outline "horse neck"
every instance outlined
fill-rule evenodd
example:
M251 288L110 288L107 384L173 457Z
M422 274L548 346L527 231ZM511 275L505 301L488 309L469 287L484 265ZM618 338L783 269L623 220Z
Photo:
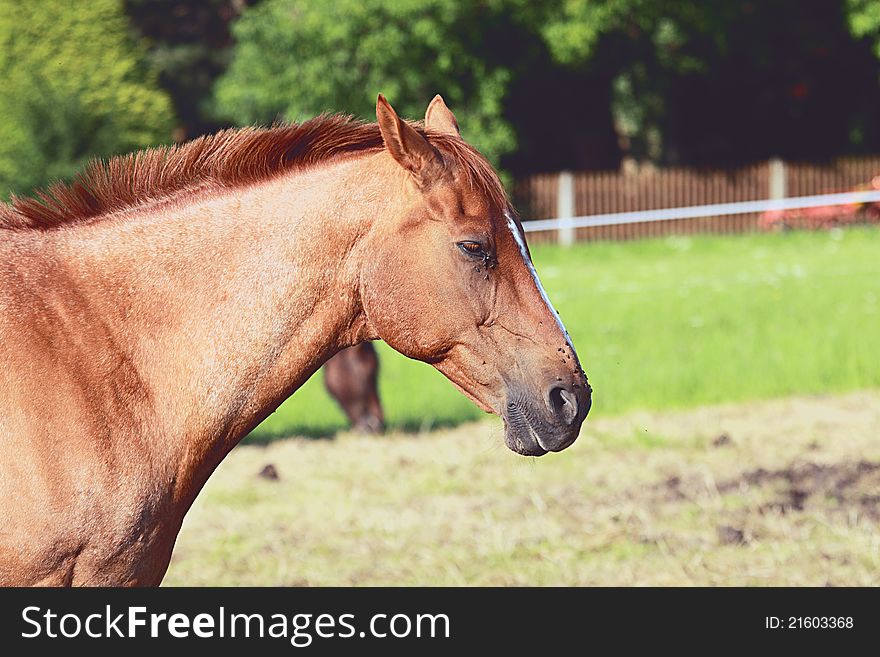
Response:
M359 297L360 246L375 218L387 212L387 167L379 156L364 156L221 194L170 202L140 216L112 218L59 233L58 253L68 274L109 336L106 347L132 363L152 405L149 432L163 454L180 466L174 477L186 489L182 495L190 502L213 469L234 445L297 388L337 350L368 337Z

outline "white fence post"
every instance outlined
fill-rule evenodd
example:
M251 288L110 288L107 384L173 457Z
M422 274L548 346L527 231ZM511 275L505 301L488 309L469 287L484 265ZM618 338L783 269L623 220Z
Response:
M569 246L574 242L575 234L575 230L572 220L575 215L575 194L574 177L571 171L560 171L558 179L557 216L559 220L558 237L559 243L564 246Z
M785 165L784 161L779 158L772 158L769 162L769 191L768 198L774 200L787 198L787 185Z

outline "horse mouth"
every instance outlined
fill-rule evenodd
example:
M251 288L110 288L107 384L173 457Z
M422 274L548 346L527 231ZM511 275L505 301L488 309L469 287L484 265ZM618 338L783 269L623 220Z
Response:
M505 429L505 442L509 449L519 454L527 456L541 456L549 452L560 452L572 445L578 438L581 422L577 422L561 424L550 421L541 417L541 413L529 405L528 400L509 398L504 411Z
M505 443L509 449L523 456L542 456L551 450L546 448L540 436L521 407L514 402L508 402L505 416Z

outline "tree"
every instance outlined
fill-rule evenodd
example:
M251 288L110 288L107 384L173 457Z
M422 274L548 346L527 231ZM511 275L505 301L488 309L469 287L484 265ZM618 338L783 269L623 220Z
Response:
M844 10L849 5L851 25L858 35L880 37L880 0L548 0L469 0L341 0L330 4L298 0L267 0L245 13L233 29L238 42L231 67L216 87L219 107L238 123L265 122L278 118L297 120L328 110L343 110L369 118L377 90L385 91L407 116L419 117L427 98L440 91L460 117L465 136L514 174L565 168L611 168L624 157L668 164L730 164L776 156L813 159L880 149L878 66L866 41L852 39Z
M480 2L452 0L339 0L328 4L302 0L267 0L243 13L233 30L237 43L231 66L215 88L219 109L238 123L265 123L280 118L296 121L327 111L342 111L369 118L374 114L376 92L384 92L404 116L419 118L433 94L440 93L457 114L465 137L497 163L515 173L556 169L566 166L616 166L619 156L608 104L610 77L587 66L575 70L558 66L551 55L541 29L550 14L557 12L564 0L488 0Z
M880 96L876 83L878 67L865 44L853 40L847 29L844 0L568 0L543 29L557 61L572 67L588 62L613 71L613 115L624 149L635 158L671 163L715 165L778 156L811 159L880 148L880 130L875 119L880 109ZM851 25L858 25L857 34L880 34L880 2L876 0L849 0Z
M504 32L520 17L504 11L514 5L528 6L525 2L462 3L455 0L400 0L392 3L379 0L339 0L323 3L295 0L268 0L246 11L233 29L238 44L229 70L220 80L216 91L219 108L239 123L266 122L280 117L296 121L327 111L344 111L367 117L374 112L376 91L384 92L404 116L421 117L430 98L439 91L458 114L464 131L483 149L497 153L509 152L515 144L513 129L501 116L502 103L512 72L502 60L513 44L504 47Z
M155 77L144 65L143 50L129 39L127 22L119 0L92 0L86 3L45 0L23 3L16 0L0 0L0 117L0 194L24 193L55 178L67 178L92 157L125 152L169 139L173 116L167 95L157 89Z

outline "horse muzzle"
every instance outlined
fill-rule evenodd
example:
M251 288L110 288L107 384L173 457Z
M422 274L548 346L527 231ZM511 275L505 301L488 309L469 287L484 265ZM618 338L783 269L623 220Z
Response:
M591 389L587 383L564 385L557 381L546 387L541 396L526 395L521 387L511 387L508 391L507 399L502 417L505 423L505 444L514 452L527 456L540 456L550 452L559 452L573 444L579 435L581 426L591 407Z

